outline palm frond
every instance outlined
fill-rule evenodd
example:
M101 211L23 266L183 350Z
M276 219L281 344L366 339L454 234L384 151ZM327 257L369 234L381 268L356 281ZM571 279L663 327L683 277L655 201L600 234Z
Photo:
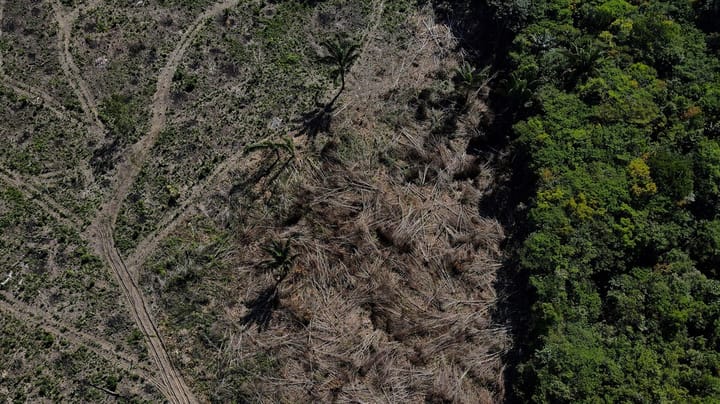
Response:
M342 76L347 73L354 62L358 59L360 55L359 51L360 47L358 43L351 39L346 35L341 34L320 42L324 50L324 54L319 57L320 62L333 65L335 66L330 75L335 79Z
M269 258L262 263L264 267L272 272L278 284L286 277L293 265L293 263L298 254L291 254L292 244L292 238L289 238L283 242L277 240L273 240L269 243L261 247L264 252L269 255Z
M286 137L281 141L276 141L266 140L255 143L249 145L244 148L244 152L245 154L259 150L272 150L276 152L280 150L285 150L293 156L295 155L294 143L290 137Z
M469 89L475 89L481 87L491 80L490 71L491 67L487 66L480 70L478 70L465 60L456 70L456 75L459 81L460 86Z

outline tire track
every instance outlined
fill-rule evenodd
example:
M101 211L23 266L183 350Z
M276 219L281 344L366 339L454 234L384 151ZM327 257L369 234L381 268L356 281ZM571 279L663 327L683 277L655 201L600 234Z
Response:
M97 1L91 1L84 7L80 6L74 9L69 13L63 12L62 6L57 0L53 0L51 4L54 11L56 21L58 25L58 41L59 61L66 77L77 97L85 114L90 122L99 129L101 133L105 133L105 126L99 118L97 103L88 86L82 77L82 73L75 63L72 55L70 51L70 42L72 35L72 26L75 20L78 16L81 10L94 8L100 3Z
M53 113L58 118L62 120L67 119L77 126L83 126L83 124L58 101L44 90L16 80L6 75L1 65L2 58L0 56L0 79L4 85L23 97L33 100L39 100L43 101L39 105Z
M0 68L0 76L4 85L20 95L30 99L42 100L42 106L50 111L59 118L63 119L67 118L74 119L64 113L64 107L61 105L48 94L41 89L35 88L15 80L7 76Z
M171 52L165 65L160 71L151 105L152 115L148 132L125 153L125 158L117 167L111 196L102 206L86 233L95 250L110 266L131 308L131 312L136 323L145 337L150 355L156 363L167 392L166 398L173 403L194 403L198 402L172 363L158 331L154 319L130 269L126 266L114 244L113 233L120 208L165 124L173 75L193 40L203 27L206 20L237 4L239 0L227 0L216 4L198 16L183 34L176 48Z
M165 398L174 403L194 403L198 402L173 365L165 347L143 296L136 282L116 249L109 226L95 229L96 250L108 261L125 296L129 302L131 313L138 327L145 337L149 353L158 367L160 376L168 394Z
M72 327L61 323L53 319L44 312L36 308L29 306L6 293L0 291L0 309L29 324L33 324L49 333L66 340L75 345L84 347L97 355L122 368L141 377L163 391L160 383L150 370L141 364L138 356L125 352L119 353L113 344L105 340L89 334L76 330Z
M29 200L59 222L79 232L82 228L84 222L74 214L47 196L30 183L31 181L3 167L0 167L0 180L24 193Z

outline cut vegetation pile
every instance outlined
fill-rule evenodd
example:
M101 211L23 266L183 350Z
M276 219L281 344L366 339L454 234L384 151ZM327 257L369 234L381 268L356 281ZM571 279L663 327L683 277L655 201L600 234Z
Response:
M294 138L295 154L268 146L285 142L266 142L246 157L247 167L231 170L224 185L215 186L192 219L166 240L159 253L149 261L144 283L167 311L162 316L178 360L199 384L194 387L221 401L238 395L252 401L360 400L370 402L454 401L471 403L497 401L504 395L501 355L510 347L505 328L490 320L497 298L493 285L501 258L499 244L504 237L502 227L493 219L480 216L477 203L492 184L494 172L481 157L464 153L479 117L486 116L486 106L472 95L467 102L463 88L454 80L459 63L448 50L455 44L448 29L435 23L429 10L423 14L403 18L400 33L372 32L348 78L348 89L339 97L329 133Z

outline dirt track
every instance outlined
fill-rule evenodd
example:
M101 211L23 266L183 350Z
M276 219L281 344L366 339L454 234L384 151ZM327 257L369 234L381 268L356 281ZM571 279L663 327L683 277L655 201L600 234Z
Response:
M6 75L3 68L3 59L0 54L0 78L3 84L20 95L28 98L32 100L40 100L44 108L49 110L60 119L70 118L74 123L78 123L75 118L65 113L64 108L60 103L45 91L27 84L18 81ZM0 0L0 21L2 21L6 0Z
M114 272L125 296L129 303L132 316L146 339L149 353L158 366L160 377L170 393L169 401L179 403L190 403L197 402L189 389L180 375L172 364L144 298L137 285L116 249L111 234L101 229L96 235L96 248L100 249L101 256L106 259Z
M115 344L95 336L76 330L71 326L54 320L43 311L17 300L5 293L0 292L0 310L4 310L13 316L24 321L29 324L33 324L58 337L65 339L74 345L83 346L96 354L112 363L116 363L121 367L144 378L158 387L162 387L158 380L152 375L153 371L140 365L138 357L127 352L118 352Z
M25 178L0 166L0 180L16 188L22 192L37 205L39 206L47 213L59 222L73 229L80 229L82 225L82 220L53 200L53 199L46 196L32 184L30 180Z
M227 0L216 4L196 18L183 34L177 46L170 54L158 77L155 93L152 100L152 115L148 132L124 154L125 158L117 167L110 198L102 206L86 233L98 254L108 263L116 277L130 306L135 321L145 336L151 356L158 366L161 376L171 395L167 397L171 402L182 403L198 402L171 361L156 327L154 319L138 286L134 277L137 272L136 268L128 268L116 248L112 236L119 210L165 124L172 78L184 55L190 45L208 19L237 4L238 0Z
M4 75L4 73L0 73L2 76L2 80L5 85L20 95L28 98L32 100L40 99L42 101L42 105L53 113L57 117L61 119L68 117L63 111L63 108L60 104L44 91L14 80L11 78Z
M223 179L232 168L237 166L245 156L238 154L221 163L203 183L195 185L180 206L162 220L158 231L152 233L140 242L126 264L116 248L113 236L116 221L121 207L166 123L172 79L187 50L208 19L237 4L239 0L226 0L212 6L195 19L184 32L158 75L155 94L152 99L150 127L146 134L123 154L124 158L117 166L109 197L102 204L91 223L83 233L84 238L111 269L128 303L132 317L146 339L149 355L156 364L159 377L155 382L168 401L175 403L193 403L198 401L173 365L162 340L155 321L136 279L139 268L162 240L180 223L194 212L200 196ZM96 101L73 59L70 50L73 23L82 9L89 9L97 6L99 2L95 0L66 12L57 0L51 0L58 27L58 45L59 59L65 75L78 98L91 126L104 131L103 125L98 116ZM83 221L41 192L28 180L6 170L0 170L0 179L21 190L41 208L57 220L77 230L82 229ZM36 90L5 77L4 83L22 95L31 95L42 100L44 106L57 115L67 117L60 104L42 90ZM75 343L92 342L101 348L91 347L97 353L111 360L113 347L95 337L71 331L64 333L57 327L44 324L53 333L64 336ZM365 40L376 29L378 18L382 13L383 1L378 1L375 6L374 26L365 33ZM28 321L33 320L29 315L11 304L1 304L6 309ZM259 159L257 155L242 162L247 165L255 164ZM0 0L0 20L3 6L6 0ZM117 362L123 359L113 358Z
M83 110L91 122L103 133L105 132L104 124L100 121L97 107L97 103L88 86L82 77L79 69L75 63L72 55L70 51L70 42L72 34L72 26L80 11L80 6L67 14L62 11L62 6L57 0L53 0L52 5L58 27L58 40L59 60L66 77L71 86L75 92ZM96 7L99 2L94 0L88 3L85 8L90 9Z
M149 354L157 367L157 385L168 401L175 403L189 403L198 401L178 370L174 367L145 296L137 282L139 271L144 262L157 248L160 242L197 210L203 195L215 190L231 171L239 165L248 166L256 164L258 155L247 158L241 154L233 155L217 166L211 175L202 182L193 186L179 206L166 214L159 223L157 229L140 241L131 256L123 258L115 246L114 234L118 215L123 204L151 153L159 135L166 125L169 99L173 76L188 50L208 19L237 4L239 0L227 0L212 6L196 18L185 30L176 43L176 47L166 56L166 64L158 73L155 93L149 106L151 113L149 129L140 140L122 153L122 159L116 168L109 192L90 224L83 233L84 238L111 269L122 291L133 319L145 337ZM59 55L63 70L78 98L90 125L102 125L97 116L97 104L87 85L82 78L70 52L73 22L80 13L80 7L66 13L56 0L52 0L58 24ZM37 198L38 205L58 220L82 229L82 222L67 212L49 196L43 194L24 179L12 173L3 174L0 169L0 177L33 198ZM384 1L376 0L373 4L372 22L363 35L361 60L366 57L384 10ZM52 97L42 97L41 90L34 92L50 111L59 112ZM349 91L343 101L341 111L356 100L363 99L360 94ZM83 8L94 7L99 1L89 1ZM23 88L17 85L7 85L21 93ZM3 5L6 0L0 0L0 14Z
M239 0L226 0L215 5L197 17L183 34L177 46L169 55L166 65L162 68L157 80L156 91L152 100L152 115L148 132L125 153L125 159L118 165L113 194L109 200L101 207L98 219L103 220L109 220L113 227L120 208L128 193L130 188L141 169L165 124L169 100L169 95L172 83L172 78L187 49L203 26L206 20L237 4Z

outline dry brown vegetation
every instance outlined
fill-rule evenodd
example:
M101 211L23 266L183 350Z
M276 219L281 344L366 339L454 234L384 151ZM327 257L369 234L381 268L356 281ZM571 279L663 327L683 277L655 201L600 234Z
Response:
M490 313L497 299L493 283L502 258L499 246L504 231L494 219L479 216L477 202L493 181L493 169L463 151L475 122L460 121L452 139L433 130L434 120L415 121L417 95L426 88L439 98L453 84L444 76L456 66L451 32L434 22L430 9L403 24L408 39L402 40L381 31L372 32L360 60L352 71L348 92L341 97L331 132L315 140L296 137L297 155L282 172L268 151L266 164L234 171L230 178L244 179L263 172L254 186L219 185L201 207L201 213L180 228L150 263L143 282L168 310L162 314L179 361L206 394L222 402L233 391L251 401L276 402L336 401L383 402L495 402L503 398L502 355L510 344L504 327L492 322ZM277 271L268 271L266 247L274 241L289 242L292 261L288 275L278 283ZM469 106L472 115L485 113L484 104L478 99ZM214 357L215 366L207 366L206 357Z

